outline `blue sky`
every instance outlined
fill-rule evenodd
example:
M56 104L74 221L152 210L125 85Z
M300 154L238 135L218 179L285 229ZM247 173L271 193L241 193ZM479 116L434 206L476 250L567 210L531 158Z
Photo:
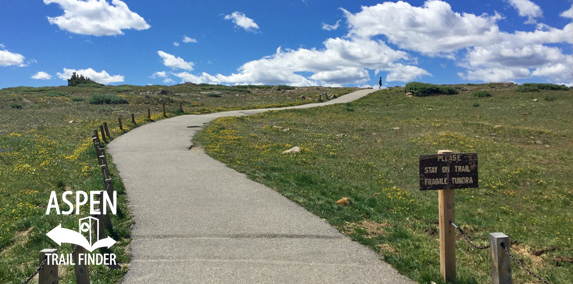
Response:
M4 0L0 2L0 88L18 86L54 86L67 84L66 80L74 71L105 84L131 84L136 85L159 84L171 85L186 82L220 84L270 84L342 86L375 86L381 76L386 86L405 85L409 80L444 84L494 82L546 82L571 85L573 81L573 13L571 0L394 1L306 0L277 1L89 0L54 0L32 1Z

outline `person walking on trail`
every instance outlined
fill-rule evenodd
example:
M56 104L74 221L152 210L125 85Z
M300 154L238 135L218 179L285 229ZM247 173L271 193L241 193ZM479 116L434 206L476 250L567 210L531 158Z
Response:
M381 89L382 83L382 79L380 76L379 83L379 89Z

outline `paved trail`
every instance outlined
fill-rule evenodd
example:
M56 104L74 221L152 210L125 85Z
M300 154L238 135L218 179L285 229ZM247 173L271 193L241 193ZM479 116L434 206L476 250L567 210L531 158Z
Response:
M200 128L188 128L188 126L201 126L219 117L247 115L270 110L261 109L208 114L180 116L145 125L115 139L109 145L109 151L124 183L136 224L133 230L131 247L132 262L123 283L370 283L413 283L380 259L375 252L349 239L321 219L269 188L251 180L198 150L187 150L193 136ZM352 101L375 90L360 90L325 103L303 105L289 108L305 108Z

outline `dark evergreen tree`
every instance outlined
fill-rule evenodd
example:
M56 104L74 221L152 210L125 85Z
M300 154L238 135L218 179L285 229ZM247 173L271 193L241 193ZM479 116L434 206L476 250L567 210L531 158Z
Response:
M99 85L99 84L93 81L88 77L84 77L83 75L78 76L75 71L71 77L72 78L68 79L68 86L74 86L89 85L93 86L94 85Z

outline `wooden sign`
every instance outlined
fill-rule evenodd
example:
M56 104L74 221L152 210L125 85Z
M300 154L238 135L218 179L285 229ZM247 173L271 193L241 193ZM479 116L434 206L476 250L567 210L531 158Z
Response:
M477 153L445 153L443 154L419 155L419 174L420 190L456 189L465 188L478 188L478 160Z

